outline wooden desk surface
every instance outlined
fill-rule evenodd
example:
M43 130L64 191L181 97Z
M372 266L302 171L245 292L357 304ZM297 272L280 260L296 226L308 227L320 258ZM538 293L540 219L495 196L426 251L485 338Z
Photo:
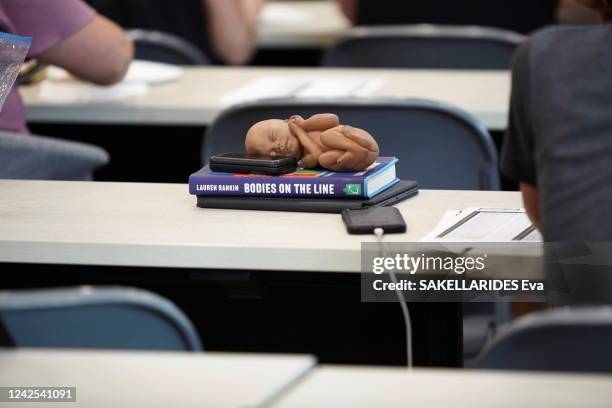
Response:
M182 78L172 83L152 86L145 95L121 102L100 104L88 103L65 103L42 98L40 85L20 88L27 107L28 120L32 122L90 124L110 124L200 126L208 126L226 106L222 100L223 96L257 78L273 76L287 77L342 78L348 75L364 77L381 78L385 83L370 97L423 98L446 103L462 109L474 115L492 130L506 129L510 94L510 73L503 71L388 70L357 69L241 68L200 67L187 69Z
M330 0L322 1L267 1L262 12L258 33L258 47L262 49L287 48L291 49L310 48L326 48L332 45L344 36L350 28L350 23L341 12L335 1Z
M0 180L0 262L96 265L172 267L219 269L342 272L360 272L361 242L373 241L374 238L348 235L340 215L203 209L197 208L195 197L189 195L187 185L171 184L17 181ZM439 191L424 190L416 197L398 205L408 225L408 233L392 236L394 242L416 242L432 230L447 210L476 206L489 207L522 207L520 193L508 192Z
M77 402L63 404L51 403L51 406L99 408L142 408L191 407L240 408L264 405L312 369L316 363L314 357L241 354L205 353L164 353L37 350L0 351L0 385L14 387L76 387ZM17 403L23 408L45 405L40 403Z
M543 375L524 373L466 371L416 370L410 373L405 369L338 367L323 366L312 371L297 387L293 388L273 407L280 408L343 407L360 408L381 407L390 408L417 407L440 408L444 407L465 408L541 408L545 407L566 408L609 408L612 400L612 376Z

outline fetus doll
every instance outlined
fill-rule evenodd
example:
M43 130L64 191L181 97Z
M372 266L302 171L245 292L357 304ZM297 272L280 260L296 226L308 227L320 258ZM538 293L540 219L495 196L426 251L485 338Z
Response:
M319 167L334 171L360 171L365 169L375 162L379 155L379 148L373 137L364 130L345 125L341 125L338 116L331 114L319 114L306 119L299 116L294 116L287 120L272 119L256 123L247 133L245 144L246 152L250 154L261 154L275 157L282 156L292 156L299 160L304 168L311 169Z

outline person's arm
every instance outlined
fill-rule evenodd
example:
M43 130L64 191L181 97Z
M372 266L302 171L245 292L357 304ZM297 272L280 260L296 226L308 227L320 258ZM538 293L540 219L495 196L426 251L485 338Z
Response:
M39 61L61 67L80 78L101 85L110 85L122 80L133 58L133 44L130 38L121 28L104 17L95 16L84 28L36 56Z
M540 206L539 195L538 191L536 187L528 183L520 183L520 188L525 208L530 219L539 230L541 228L540 211Z
M245 64L252 56L255 48L257 24L257 19L264 0L203 0L213 49L218 56L228 64L237 65Z
M342 12L350 22L354 25L357 21L357 8L358 6L356 0L336 0Z

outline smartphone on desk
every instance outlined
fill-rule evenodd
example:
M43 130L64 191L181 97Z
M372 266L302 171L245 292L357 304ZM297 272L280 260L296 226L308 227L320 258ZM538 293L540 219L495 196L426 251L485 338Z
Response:
M405 233L407 229L406 224L402 215L398 209L394 207L382 207L378 206L369 208L356 210L350 209L344 209L342 212L342 218L350 234L372 234L377 228L381 228L385 234L394 233Z
M246 174L254 173L274 176L292 173L296 171L298 167L298 160L293 157L274 157L262 155L257 155L241 153L226 153L224 154L212 156L209 163L211 171L216 172L241 173Z

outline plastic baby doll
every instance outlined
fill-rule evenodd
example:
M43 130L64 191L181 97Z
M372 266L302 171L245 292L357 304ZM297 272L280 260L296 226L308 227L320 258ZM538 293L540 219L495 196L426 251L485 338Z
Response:
M364 130L340 124L338 116L331 114L319 114L306 119L296 115L287 120L281 120L275 119L258 122L247 133L245 144L246 152L250 154L261 154L275 157L282 156L291 156L300 160L302 166L309 169L321 167L334 171L360 171L365 169L375 162L379 155L379 148L373 137Z

